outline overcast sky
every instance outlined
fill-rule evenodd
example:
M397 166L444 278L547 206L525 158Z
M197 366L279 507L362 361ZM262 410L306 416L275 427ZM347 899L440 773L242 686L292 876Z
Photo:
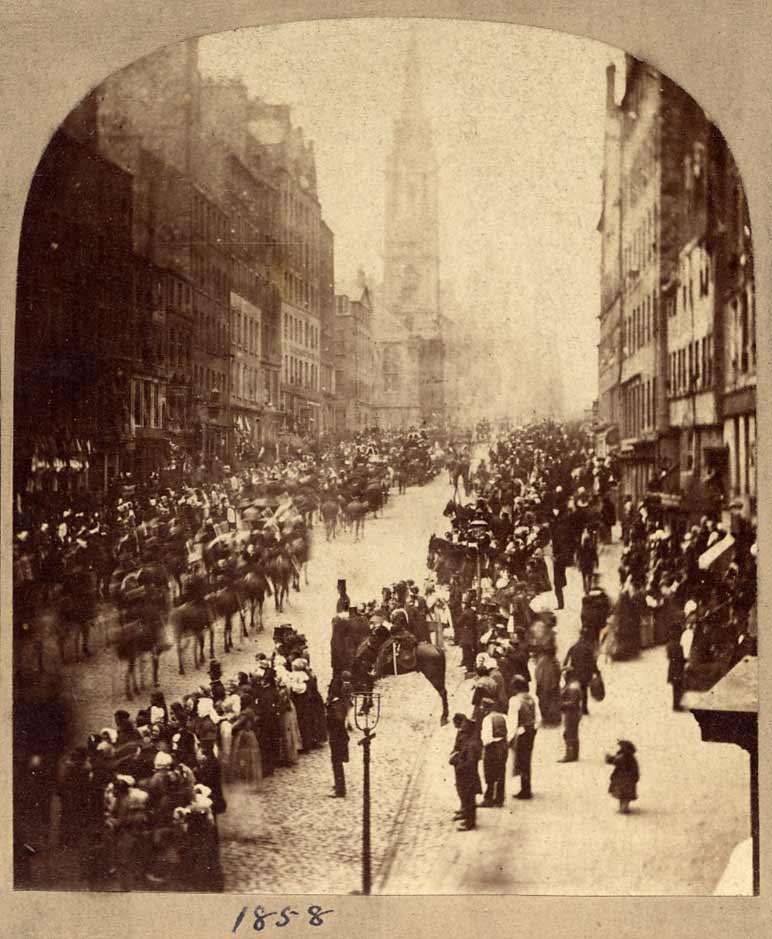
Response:
M511 339L514 356L523 336L541 328L559 347L564 383L573 405L587 406L596 395L596 352L599 293L599 236L596 229L600 214L606 64L616 62L621 84L623 55L610 47L559 33L501 24L422 20L417 27L425 103L432 120L440 168L441 272L451 283L462 310ZM250 90L268 101L290 104L293 120L314 142L322 213L336 235L336 279L349 282L360 265L377 281L382 275L384 168L401 93L410 20L353 20L308 23L240 30L201 41L201 66L206 75L243 78Z

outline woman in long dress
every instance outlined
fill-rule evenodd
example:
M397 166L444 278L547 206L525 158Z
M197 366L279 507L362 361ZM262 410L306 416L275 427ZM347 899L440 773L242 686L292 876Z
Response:
M297 716L290 691L284 684L278 684L280 716L279 720L281 732L280 743L280 760L282 764L294 765L298 762L299 752L302 747L302 741L298 724Z
M561 667L556 655L556 650L554 644L546 646L538 657L535 669L536 691L543 725L550 726L557 726L561 724L560 690L561 672Z
M307 670L307 662L299 657L292 662L291 671L287 679L296 713L302 742L301 747L301 752L308 752L313 749L315 745L313 696L310 687L310 677Z
M245 696L242 700L240 714L233 724L233 739L229 763L229 779L248 783L255 787L255 791L259 791L262 787L263 778L261 753L256 733L257 727L257 717L255 711L251 706L249 698Z
M219 753L224 779L228 782L231 766L230 762L235 722L238 718L241 710L241 698L233 693L220 704L216 705L222 717L219 726Z

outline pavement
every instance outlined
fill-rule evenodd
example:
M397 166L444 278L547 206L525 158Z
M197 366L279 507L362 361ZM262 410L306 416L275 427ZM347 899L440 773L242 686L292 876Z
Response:
M411 789L411 804L387 874L377 886L381 894L409 894L638 895L703 895L744 892L736 879L720 880L737 844L749 836L749 758L736 746L702 742L697 722L689 712L672 712L665 649L655 646L630 663L600 663L607 693L603 703L589 702L590 713L580 724L581 755L577 764L557 764L564 749L560 727L538 730L533 757L533 801L513 800L519 781L508 774L506 806L502 809L479 809L477 830L459 833L450 816L459 807L448 757L453 741L452 727L436 732L419 775ZM617 802L607 792L610 770L603 755L615 751L618 737L634 741L641 772L638 795L629 815L619 815ZM565 609L558 612L558 654L562 657L578 634L582 582L577 570L569 569ZM613 598L617 593L619 545L603 548L600 567L603 585ZM471 683L466 681L451 702L451 713L470 705Z

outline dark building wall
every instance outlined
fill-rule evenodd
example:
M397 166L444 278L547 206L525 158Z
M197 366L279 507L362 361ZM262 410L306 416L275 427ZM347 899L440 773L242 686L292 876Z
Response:
M37 168L30 188L22 229L19 256L16 334L15 401L17 468L23 473L36 440L47 436L51 452L65 453L73 440L87 441L94 452L92 475L103 451L116 448L126 430L128 378L136 351L132 304L133 279L131 243L132 201L130 176L98 155L92 148L61 130L54 135Z

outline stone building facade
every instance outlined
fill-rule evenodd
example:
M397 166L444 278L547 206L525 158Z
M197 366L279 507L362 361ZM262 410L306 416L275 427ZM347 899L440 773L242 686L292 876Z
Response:
M131 384L142 348L140 323L136 322L134 261L132 251L132 176L96 153L77 127L68 122L53 135L34 174L27 201L20 240L15 338L14 445L14 489L30 496L72 492L82 488L111 486L127 468L127 447L132 441ZM158 397L147 417L150 422L158 419Z
M618 426L623 492L637 499L654 489L685 517L728 510L732 498L746 515L755 512L755 301L750 233L743 187L725 140L696 103L683 90L649 66L628 55L622 104L615 105L613 69L607 73L607 116L602 219L599 228L602 240L598 415L595 421L597 453L606 455ZM619 344L615 340L616 323L621 327Z
M351 432L364 431L374 425L374 409L376 358L372 325L373 311L371 294L363 271L359 271L356 282L345 292L336 295L336 338L335 347L336 369L336 384L338 391L337 416L337 427L340 432Z

